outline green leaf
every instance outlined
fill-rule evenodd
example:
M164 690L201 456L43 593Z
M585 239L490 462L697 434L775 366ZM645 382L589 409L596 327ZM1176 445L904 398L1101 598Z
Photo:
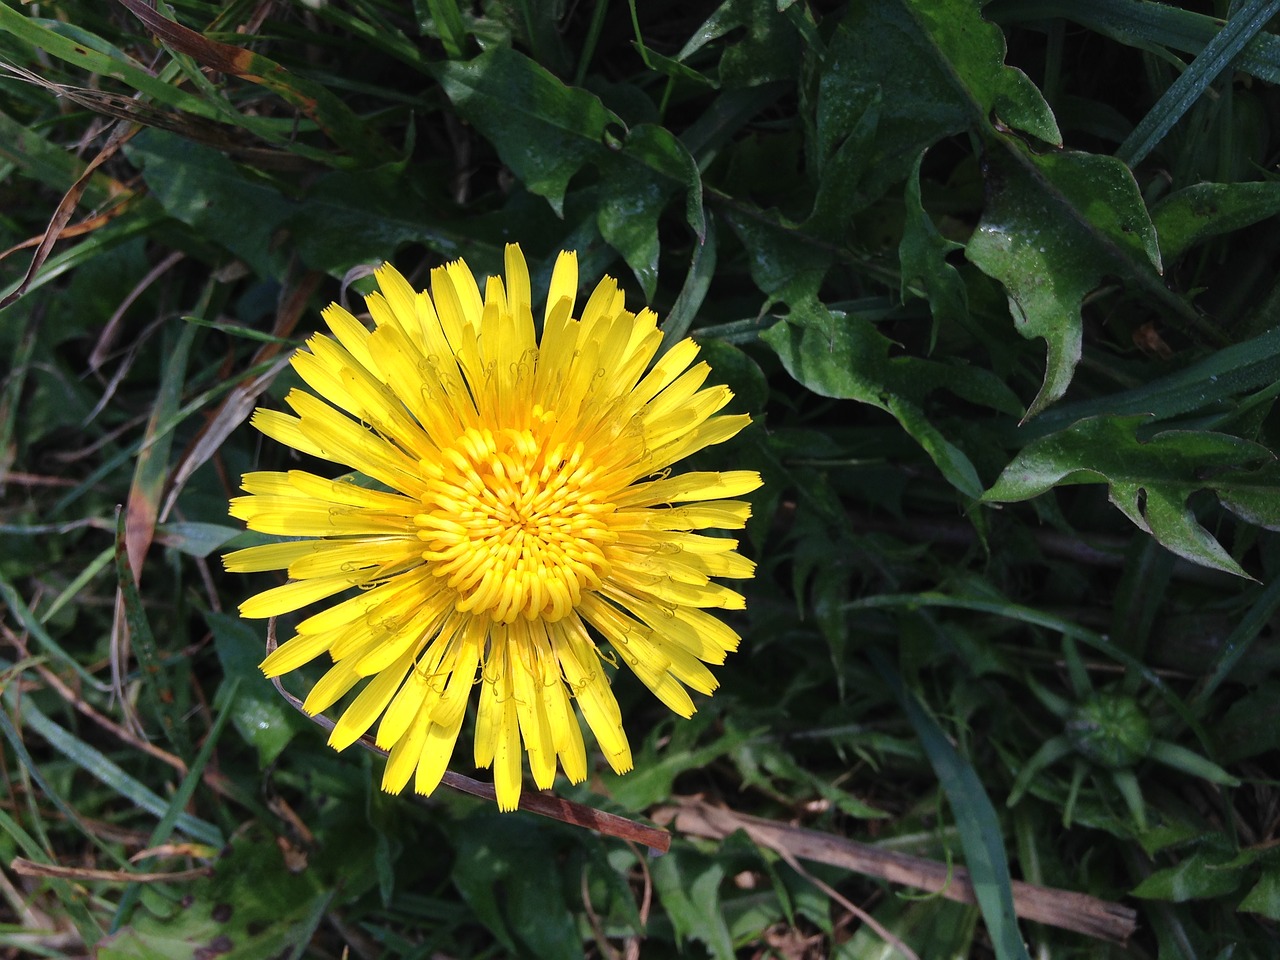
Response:
M800 60L800 39L793 27L780 12L781 5L774 0L725 0L709 18L695 31L690 39L675 57L676 61L683 61L709 43L732 33L736 40L728 45L719 61L718 79L721 86L731 89L751 87L795 78Z
M765 308L775 302L782 301L793 305L816 297L818 289L830 266L831 256L793 228L766 217L754 216L750 213L726 209L722 214L749 252L748 266L755 285L770 298Z
M834 143L821 143L818 158L818 187L811 214L802 226L809 232L838 241L843 239L853 214L862 209L874 198L864 195L861 184L870 164L880 115L881 101L879 91L875 90L867 97L863 113L854 119L843 139ZM830 117L821 129L826 138L832 136Z
M440 39L445 48L446 54L450 59L461 59L467 44L468 33L461 13L455 0L425 0L426 5L431 14L432 25L435 33Z
M126 547L126 514L122 511L118 516L116 546L116 572L125 622L141 675L141 698L149 713L158 721L167 741L183 756L189 756L191 744L187 727L182 721L179 703L173 688L173 671L167 668L153 632L131 569Z
M689 269L679 295L661 325L663 335L662 348L663 353L687 336L705 299L715 272L717 261L717 231L715 219L707 221L704 241L694 245Z
M334 893L322 890L315 871L289 872L275 843L264 837L253 839L243 836L235 840L216 864L214 876L186 886L182 892L188 899L179 904L176 892L169 903L157 898L129 924L100 942L96 956L103 960L192 960L204 957L231 960L260 960L264 957L299 956L320 918L316 908L327 904Z
M136 135L124 149L132 162L142 168L144 181L169 215L192 228L202 238L213 241L246 262L259 276L282 278L287 265L289 250L278 245L276 233L294 210L294 203L266 181L251 179L219 151L164 131L149 128ZM243 210L255 211L252 217L238 215Z
M584 953L565 896L558 856L549 831L531 829L528 823L507 815L485 813L459 823L452 834L455 839L457 854L452 873L453 882L476 914L503 945L509 955L518 953L550 960L580 960ZM528 948L521 952L517 943Z
M1260 914L1273 921L1280 921L1280 863L1265 866L1258 882L1246 895L1236 909L1242 911Z
M1215 739L1221 747L1219 755L1224 762L1233 763L1280 749L1280 680L1266 679L1255 688L1239 696L1214 728Z
M1055 145L1062 139L1051 111L1035 86L1020 70L1005 65L1005 39L999 28L981 18L980 5L969 0L933 0L927 3L904 0L857 0L850 7L831 40L819 84L817 134L826 157L877 97L880 103L878 124L861 191L867 199L876 199L892 184L907 179L918 154L943 138L972 129L989 129L993 113L1008 125Z
M629 131L619 150L608 157L601 165L604 179L601 191L603 198L597 220L603 238L622 255L637 277L647 300L652 300L656 289L659 248L658 220L672 194L683 186L687 195L686 218L699 241L705 237L707 228L703 209L701 176L692 157L682 143L664 127L639 123Z
M446 259L464 258L478 274L497 273L502 263L502 243L488 240L474 225L453 224L439 216L395 168L386 167L359 173L336 171L317 180L286 224L306 265L338 277L357 264L380 263L391 258L402 244L421 243Z
M230 707L232 722L242 737L257 750L260 765L264 768L274 761L298 732L310 725L279 696L257 666L265 654L263 639L253 626L236 616L209 611L204 617L214 637L215 648L226 677L240 679L237 695Z
M51 746L84 771L137 808L145 811L160 819L169 815L171 804L93 747L50 719L36 708L33 698L28 697L18 700L14 686L5 690L6 701L12 708L17 703L24 727L40 735ZM219 847L224 841L221 831L213 824L186 813L178 813L175 822L178 830L193 839Z
M1257 639L1266 633L1274 615L1280 607L1280 578L1273 578L1270 584L1258 591L1243 616L1235 615L1233 629L1226 637L1212 663L1212 669L1206 672L1193 699L1193 703L1206 703L1222 683L1234 673ZM1243 701L1238 698L1214 730L1223 744L1227 739L1221 727L1229 722L1234 712Z
M767 377L753 358L732 344L723 340L713 339L703 340L699 339L700 350L699 358L709 363L712 369L710 382L726 384L734 391L734 400L730 409L736 411L744 410L755 415L762 413L768 400L769 386Z
M156 535L165 545L190 556L204 558L245 531L220 524L190 521L173 521L159 524L156 528Z
M893 344L864 317L831 310L814 300L795 304L787 320L767 329L760 337L774 349L789 374L808 389L822 396L856 400L889 412L924 449L949 482L968 497L981 496L981 482L969 458L953 444L926 418L921 406L927 394L940 387L974 402L1007 412L1018 405L1006 386L993 373L977 368L950 365L909 356L889 357Z
M131 60L123 60L99 50L113 50L113 46L102 41L91 46L81 43L50 28L47 21L31 17L8 5L0 5L0 31L28 42L49 54L91 74L120 81L163 104L209 119L220 119L220 111L199 96L178 85L166 82Z
M656 891L679 939L695 938L703 942L715 960L733 960L736 956L721 904L720 888L726 874L726 867L722 862L682 846L678 846L652 864L650 871Z
M1132 895L1140 898L1175 902L1224 896L1236 891L1242 879L1243 868L1233 863L1234 853L1214 848L1199 850L1176 865L1153 873L1131 891Z
M965 321L968 315L967 298L964 282L955 266L947 261L947 255L964 247L940 235L922 204L920 190L920 167L924 156L923 152L916 160L905 190L905 222L899 249L901 269L900 295L904 301L922 293L927 298L935 323L959 324Z
M1159 300L1171 297L1160 278L1160 255L1154 230L1131 172L1115 158L1067 151L1037 155L1014 141L1002 140L1003 148L996 146L987 164L987 203L980 222L966 250L967 259L1005 286L1016 328L1025 338L1045 338L1048 352L1044 383L1026 415L1032 417L1065 394L1082 351L1082 299L1108 277L1117 276L1145 291L1160 288Z
M647 739L642 750L637 754L635 769L624 776L610 777L608 791L614 802L629 811L641 811L655 804L670 800L674 792L674 782L680 774L705 767L720 757L734 750L759 731L744 731L733 727L702 737L718 719L713 711L703 710L689 720L678 721L660 750L656 747L653 736Z
M1252 183L1199 183L1176 192L1165 198L1152 209L1151 217L1157 233L1162 258L1167 262L1175 261L1197 244L1211 237L1231 233L1280 213L1280 182L1256 182Z
M497 46L469 62L452 61L436 66L434 73L457 110L492 143L502 160L531 192L546 198L558 215L563 215L564 196L570 179L589 161L601 159L606 132L612 126L616 135L624 133L623 123L590 92L567 86L527 57L506 46Z
M1060 430L1077 421L1101 414L1148 414L1162 420L1197 410L1226 411L1232 409L1225 401L1244 392L1270 388L1280 380L1280 327L1252 339L1226 347L1175 372L1124 392L1089 400L1067 403L1045 413L1024 429L1040 435Z
M1169 742L1158 740L1151 744L1148 755L1151 760L1188 774L1225 786L1240 786L1239 779L1229 774L1219 765L1191 750Z
M65 192L81 177L87 164L72 153L41 135L43 131L22 124L0 109L0 156L6 164L12 164L25 175L59 192ZM88 177L81 200L95 207L107 204L124 186L99 169ZM143 204L154 203L142 195L134 201Z
M1143 416L1107 416L1085 419L1058 433L1032 441L1015 458L982 498L990 503L1027 500L1061 484L1108 483L1110 499L1130 520L1173 552L1193 562L1244 577L1249 576L1197 520L1185 503L1192 493L1207 488L1231 498L1244 475L1234 469L1273 459L1273 453L1260 445L1225 434L1187 431L1165 431L1142 442L1137 430L1150 419Z
M278 63L253 50L219 42L180 24L144 0L118 0L172 51L176 52L175 63L186 70L187 77L218 105L218 112L261 135L282 141L297 153L305 149L290 132L276 125L274 130L257 115L238 113L229 104L218 102L218 92L202 71L201 66L223 71L256 84L287 102L308 118L334 142L348 151L365 166L392 160L394 153L378 132L353 111L343 99L321 84L292 74ZM310 149L305 152L316 159L330 160L329 155Z

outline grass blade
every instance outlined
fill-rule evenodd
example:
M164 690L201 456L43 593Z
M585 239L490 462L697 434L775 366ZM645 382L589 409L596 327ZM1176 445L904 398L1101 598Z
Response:
M1017 924L1013 903L1011 880L1002 842L1002 833L995 810L973 767L955 749L938 725L905 688L899 675L882 655L872 649L870 656L874 666L893 692L914 728L947 796L959 832L976 897L999 960L1030 960Z
M1205 47L1192 63L1169 87L1117 151L1116 156L1130 166L1135 166L1145 158L1218 77L1240 54L1244 48L1265 26L1280 8L1280 0L1248 0L1243 6Z
M113 790L133 805L159 818L165 817L171 803L162 798L101 753L43 714L34 704L30 697L20 698L19 710L25 725L40 735L53 747L97 780ZM215 846L221 846L225 840L220 830L213 824L186 813L180 813L176 819L176 828L192 839ZM11 686L3 695L12 708L19 699ZM5 715L0 712L0 726L7 724L12 728Z

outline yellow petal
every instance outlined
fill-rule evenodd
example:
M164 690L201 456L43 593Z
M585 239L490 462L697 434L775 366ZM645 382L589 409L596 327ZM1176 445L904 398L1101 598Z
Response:
M365 580L359 575L344 575L292 582L268 590L244 601L239 608L241 616L250 619L262 619L293 611L309 604L352 588Z
M341 716L331 732L327 742L335 749L341 751L361 737L373 724L386 707L412 666L414 650L410 649L370 681Z
M327 651L335 639L335 634L331 632L316 634L299 634L280 645L263 660L259 667L267 678L283 675L306 664Z
M544 789L553 785L556 769L556 753L541 694L542 672L539 664L526 662L525 656L532 658L531 644L526 640L508 661L513 671L513 690L521 736L528 754L531 774L538 787ZM525 630L523 623L518 623L517 630Z
M226 554L222 558L225 569L230 572L245 573L285 569L298 560L328 548L328 541L316 540L299 540L280 543L265 544L246 548Z
M565 678L583 715L606 759L617 773L625 773L633 767L632 754L622 725L621 714L602 667L597 650L576 614L550 625L549 634Z
M385 766L381 783L381 789L386 792L396 794L402 792L416 768L431 721L424 716L418 716L389 747L389 755ZM380 740L378 745L388 749Z
M551 277L544 321L549 323L554 312L558 310L562 301L567 299L568 303L567 317L572 315L578 287L578 268L576 252L565 252L559 253Z
M531 304L531 291L530 280L526 262L519 244L506 244L504 251L504 265L505 269L508 307L511 313L520 316L522 309L527 310Z
M313 715L326 709L347 693L361 679L347 663L341 662L334 665L311 690L304 702L303 709L308 715Z
M429 728L420 753L415 779L415 792L425 795L432 793L441 780L455 748L462 722L463 713L459 713L456 721L446 727L435 722Z
M754 471L729 471L725 472L701 472L675 475L661 480L633 485L614 501L619 507L652 505L656 504L708 500L740 496L758 488L763 483L759 473Z
M303 434L300 428L300 419L281 412L258 407L252 414L250 420L251 424L268 437L303 453L320 458L325 458L320 448L309 438Z
M348 311L337 304L331 304L322 311L322 317L343 347L362 365L369 369L377 369L367 349L368 329Z

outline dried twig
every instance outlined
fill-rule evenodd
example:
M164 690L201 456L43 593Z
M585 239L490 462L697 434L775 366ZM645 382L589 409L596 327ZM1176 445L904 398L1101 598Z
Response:
M929 891L958 902L977 903L967 869L866 845L840 836L740 814L691 798L655 813L658 822L673 822L680 833L719 840L741 829L757 843L787 857L833 865L909 887ZM1076 892L1059 890L1019 881L1011 882L1015 912L1022 918L1123 945L1136 929L1136 912L1125 906Z
M166 872L139 872L71 867L54 864L41 864L16 856L8 866L17 874L23 876L85 881L100 881L124 883L169 882L196 879L212 876L215 868L209 866Z

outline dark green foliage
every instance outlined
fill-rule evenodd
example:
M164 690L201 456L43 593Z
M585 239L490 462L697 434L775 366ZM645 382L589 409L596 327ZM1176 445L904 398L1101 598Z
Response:
M612 0L338 0L0 3L0 250L0 341L0 681L5 800L0 806L0 957L195 958L326 957L616 957L882 957L888 948L854 903L923 957L1032 956L1279 957L1280 429L1280 181L1280 44L1273 0L854 0L847 2ZM618 779L601 764L565 797L628 816L670 818L683 798L966 866L979 885L975 907L772 851L740 832L714 842L682 834L659 860L616 841L442 791L423 804L377 791L381 761L353 750L338 756L257 671L266 635L234 607L279 580L224 575L216 555L257 541L225 513L241 473L298 464L242 423L256 402L275 407L297 379L280 359L315 330L330 299L358 306L370 267L388 258L416 282L447 258L495 272L512 240L528 254L536 299L559 249L577 249L584 283L608 272L665 318L665 347L690 334L756 425L692 465L763 473L744 547L760 565L719 690L690 722L673 718L624 672L614 685L635 745L636 770ZM1127 903L1140 924L1127 948L1014 918L1013 878ZM319 673L316 665L284 681L301 694Z

